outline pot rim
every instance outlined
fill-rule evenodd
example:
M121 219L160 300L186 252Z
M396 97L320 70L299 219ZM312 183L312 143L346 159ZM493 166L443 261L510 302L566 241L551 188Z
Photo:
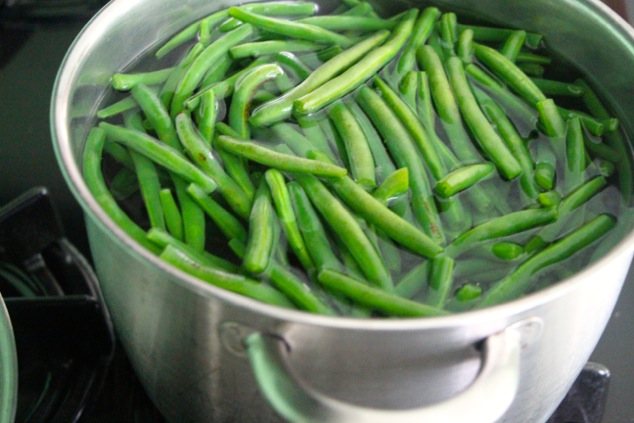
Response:
M548 287L515 300L486 308L437 317L403 318L358 318L335 316L326 316L297 310L292 310L270 305L221 289L196 278L166 263L136 242L119 227L103 210L94 199L83 179L81 169L74 160L70 140L70 133L67 123L69 119L67 94L71 92L72 83L82 56L91 46L91 39L99 38L105 23L115 20L135 5L136 1L113 0L95 15L85 26L72 43L62 62L53 87L50 108L50 122L55 154L63 175L71 191L83 209L84 214L138 259L146 260L172 276L171 280L200 295L217 299L281 321L333 328L373 331L428 330L462 325L466 320L474 324L507 318L539 307L565 295L586 281L592 282L588 276L631 253L634 248L634 230L625 237L607 254L581 271ZM634 46L634 29L615 12L598 0L585 0L586 5L598 17L620 33Z

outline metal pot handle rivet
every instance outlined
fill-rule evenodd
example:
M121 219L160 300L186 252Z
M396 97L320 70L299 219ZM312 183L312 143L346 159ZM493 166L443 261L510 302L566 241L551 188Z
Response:
M489 337L483 343L483 364L477 377L469 387L454 397L442 402L420 408L401 410L374 409L350 404L325 396L294 377L286 362L286 356L289 352L284 341L278 337L259 333L250 334L246 340L250 362L260 390L273 408L288 421L300 423L436 423L467 421L471 423L493 423L503 415L513 402L519 385L520 369L520 352L522 348L522 324L517 324Z

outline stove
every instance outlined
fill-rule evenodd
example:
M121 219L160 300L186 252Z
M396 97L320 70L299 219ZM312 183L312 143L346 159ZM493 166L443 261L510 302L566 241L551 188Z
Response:
M10 282L0 280L0 288L13 322L20 366L17 422L69 422L90 423L113 422L164 423L163 419L146 395L119 346L93 274L81 210L66 186L55 159L49 130L48 109L55 75L65 53L79 31L103 1L0 1L0 93L3 99L0 120L3 141L0 159L0 237L0 274L11 278ZM634 348L634 268L628 277L609 324L591 358L567 396L548 423L634 423L634 360L629 352ZM626 14L625 2L610 2L619 13ZM57 3L66 5L60 12L54 12L48 7Z

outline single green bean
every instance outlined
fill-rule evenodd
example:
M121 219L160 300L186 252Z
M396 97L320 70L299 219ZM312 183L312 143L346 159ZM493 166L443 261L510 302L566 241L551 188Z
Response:
M456 238L452 242L445 250L446 255L450 257L456 258L479 242L508 236L542 226L552 222L557 218L558 212L556 208L551 208L547 209L528 209L493 218L486 222L475 227Z
M226 76L228 71L230 70L234 63L232 57L227 53L225 53L213 64L211 66L205 74L200 84L201 88L210 86L223 80ZM186 103L186 105L189 109L190 105L189 99Z
M227 173L238 185L251 201L253 199L255 192L255 188L249 174L248 166L248 162L242 158L234 155L222 149L215 149L219 154ZM216 123L216 130L217 134L227 135L235 138L239 138L237 133L226 124L223 122Z
M298 99L294 102L293 109L298 114L309 114L317 111L354 90L374 75L397 55L409 37L418 12L416 9L410 9L394 29L391 37L381 46L371 51L357 63L353 65L342 73L311 92Z
M614 119L611 119L607 121L601 121L583 112L570 110L559 106L558 109L564 119L569 120L575 118L579 118L584 127L592 134L600 138L605 132L609 132L616 129L618 126L618 120Z
M325 44L336 44L344 47L348 47L352 44L352 40L342 35L316 26L288 20L274 18L252 13L240 7L231 7L229 10L229 15L244 22L267 31L293 38Z
M491 125L484 115L471 91L470 86L465 74L463 65L459 58L452 57L447 60L446 66L450 81L456 95L459 107L466 122L482 148L494 163L500 172L506 179L511 180L518 176L523 171L517 160L504 143L498 134Z
M160 257L166 262L193 276L220 288L235 293L266 303L286 308L295 308L291 301L276 289L270 286L248 278L244 276L220 271L211 267L200 264L183 251L171 245L167 245Z
M160 252L156 245L147 239L146 232L137 225L119 206L106 185L101 168L102 154L104 145L106 141L106 132L100 128L93 128L89 133L84 151L83 168L83 174L86 183L95 200L119 227L141 245L153 253Z
M343 141L349 161L350 171L353 179L365 189L373 189L376 185L375 165L371 151L364 133L361 127L345 103L339 102L329 110L328 115L332 121Z
M165 188L159 192L159 196L161 203L165 221L166 229L175 239L182 241L184 238L182 216L179 209L171 189Z
M214 132L217 116L218 118L218 107L215 94L212 90L208 90L201 96L201 100L198 109L198 123L197 128L206 144L206 145L211 146L214 138Z
M544 207L553 207L558 206L561 202L562 197L558 192L553 190L554 191L549 191L543 192L537 195L537 199L538 203Z
M455 293L455 297L457 301L464 302L472 301L478 299L482 294L483 290L481 286L470 283L468 283L459 288Z
M331 31L344 31L348 30L355 31L365 31L363 32L375 31L383 29L392 29L394 22L379 18L361 16L345 15L321 15L301 19L297 22L313 25Z
M403 298L391 293L367 285L341 273L326 269L321 271L318 276L318 281L328 289L342 294L359 304L379 311L387 315L407 317L438 316L447 314L443 310Z
M281 75L284 71L276 64L265 64L252 69L243 76L237 81L228 115L228 120L229 124L240 136L240 138L246 139L250 137L250 132L248 124L249 109L253 95L258 88L266 82L274 79Z
M233 47L229 50L229 53L234 60L250 57L255 57L285 52L293 52L291 53L317 51L323 48L322 44L307 41L293 40L268 40L266 41L256 41L248 43L244 43Z
M479 182L490 175L495 170L495 166L491 163L478 163L466 165L456 169L446 175L437 182L433 190L440 196L444 198L449 198L460 192L465 190Z
M197 183L208 193L213 192L217 186L216 182L186 159L181 153L173 148L146 134L103 122L98 126L103 129L109 137L144 155L163 167L180 176L189 182Z
M409 172L407 168L400 168L386 176L382 183L372 192L372 195L383 204L386 205L393 199L405 194L409 188Z
M306 159L276 152L268 148L222 135L217 138L216 142L219 147L232 153L256 162L262 164L284 171L310 173L321 176L340 177L346 175L347 169L328 163Z
M106 119L111 117L131 110L137 107L138 103L130 96L128 96L99 110L97 113L97 117L100 119Z
M570 192L583 184L584 180L585 161L586 153L584 143L584 136L580 118L573 118L567 122L566 149L566 161L564 183L564 193Z
M542 78L532 77L531 80L546 96L566 96L579 97L583 95L585 91L584 89L576 84Z
M548 98L537 102L536 105L544 131L547 135L556 140L560 141L565 137L566 131L566 123L558 109L553 99Z
M269 264L275 243L274 215L270 192L266 184L263 181L256 192L254 202L249 219L248 239L243 264L244 268L249 272L255 274L259 274L264 272Z
M328 155L328 156L332 161L336 161L337 157L333 151L327 138L318 121L314 121L311 119L301 118L297 120L307 140L320 151Z
M287 123L277 123L271 127L272 133L274 137L273 139L278 139L286 145L297 155L301 157L307 157L308 152L313 149L319 149L319 146L314 145L291 125Z
M512 62L495 49L479 44L475 44L475 56L490 69L495 74L505 82L510 88L516 92L530 104L534 106L540 101L546 99L546 97L525 73Z
M294 75L295 79L300 81L300 82L304 80L312 73L312 69L307 66L300 58L293 54L289 52L281 52L273 56L273 59L281 65L287 74Z
M424 44L434 29L434 26L441 14L440 10L435 7L426 7L418 17L412 31L412 35L408 41L397 63L396 69L397 75L403 75L414 67L416 52L420 46Z
M456 262L450 257L441 256L431 260L431 272L429 280L429 284L430 288L427 292L425 304L439 309L443 309L447 301L453 285L453 270Z
M390 33L388 30L382 30L369 37L334 57L315 70L312 74L301 83L281 98L272 102L265 104L254 111L250 119L250 123L255 126L267 126L287 118L291 115L294 101L318 88L349 67L377 46L383 43Z
M391 291L393 286L390 274L385 268L378 253L355 219L318 179L311 175L298 173L294 176L302 186L313 204L322 215L357 262L361 265L363 273L371 283L387 291Z
M424 287L428 285L430 262L432 261L426 260L412 268L398 283L395 288L395 293L401 297L410 299L417 295Z
M205 214L201 207L193 200L187 191L187 186L189 182L176 175L172 175L172 179L174 184L177 198L180 205L183 225L184 240L186 244L198 251L204 251L206 240L206 225Z
M416 106L418 87L419 77L417 71L412 70L407 72L402 78L400 83L398 87L398 90L402 99L411 109L415 110Z
M528 62L517 62L517 68L519 69L530 78L535 77L543 77L546 71L545 67L541 64Z
M269 188L278 217L281 221L284 232L291 248L306 271L312 270L314 266L300 232L291 200L289 191L284 177L282 173L275 169L268 169L264 175Z
M253 33L253 28L249 25L244 25L228 33L208 46L196 57L183 74L176 88L171 102L170 111L171 116L174 117L183 110L185 103L201 82L209 68L223 56L227 53L230 48L240 43Z
M154 129L159 140L179 152L182 148L173 123L166 109L158 96L144 84L139 84L132 88L131 93L135 100L136 100Z
M509 36L500 50L500 53L512 62L516 62L517 57L525 43L527 32L523 30L514 30Z
M557 159L552 147L549 142L542 141L537 146L537 150L535 162L535 167L534 178L538 186L547 191L551 190L555 187L556 169L556 165Z
M173 67L149 72L147 72L129 74L119 73L115 73L111 78L111 84L114 89L120 91L128 91L137 84L144 84L149 86L159 84L165 82L174 69Z
M407 131L402 125L394 113L384 100L375 92L367 86L358 91L357 101L382 134L387 146L399 167L408 167L410 174L410 186L412 193L412 206L417 220L421 225L426 233L438 242L444 242L444 236L436 207L433 198L430 185L424 167L412 140Z
M510 242L496 242L491 248L492 253L498 258L502 260L514 260L518 258L524 254L524 247L516 243Z
M469 29L460 32L456 45L456 53L458 57L462 60L465 65L470 63L473 61L474 49L474 37L473 30Z
M447 58L455 55L455 44L458 38L457 19L457 15L452 12L442 13L439 24L439 32L441 43L441 48L443 49L444 55Z
M111 180L109 184L109 188L114 198L119 201L126 199L139 190L139 183L136 173L129 169L124 167L122 167Z
M552 63L552 58L549 56L540 55L532 52L526 51L520 51L517 56L516 62L522 62L533 63L543 65L548 65Z
M601 214L566 236L557 241L538 253L530 257L508 276L489 289L479 307L491 306L518 297L530 287L530 277L539 271L553 264L563 261L599 239L613 228L616 222L615 218L606 214Z

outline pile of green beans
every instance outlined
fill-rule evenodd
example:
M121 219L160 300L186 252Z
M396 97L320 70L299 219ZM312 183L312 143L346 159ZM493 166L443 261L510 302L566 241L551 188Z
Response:
M608 251L625 234L632 193L631 158L623 132L596 90L569 64L559 63L540 34L457 19L457 14L432 7L405 10L389 18L363 0L346 0L333 11L318 10L312 2L268 2L229 7L192 23L131 69L112 75L113 99L96 114L99 120L87 137L83 170L87 184L108 215L137 242L173 266L218 287L276 306L322 314L367 317L439 316L509 301L555 283Z

